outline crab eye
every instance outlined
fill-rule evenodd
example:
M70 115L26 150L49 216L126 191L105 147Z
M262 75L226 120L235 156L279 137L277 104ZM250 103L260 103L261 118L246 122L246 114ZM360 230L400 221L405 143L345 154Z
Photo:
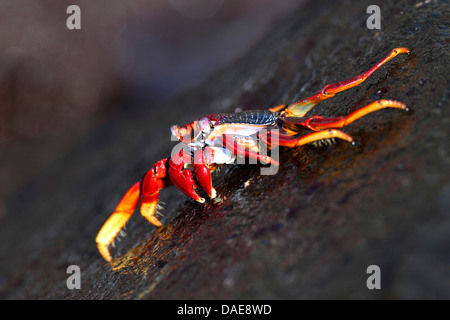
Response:
M192 132L193 131L191 125L187 125L182 127L179 127L175 125L171 127L171 131L172 133L179 141L187 143L193 141Z
M200 119L198 122L199 129L202 130L206 129L209 124L209 122L208 118L205 117L205 118Z
M178 140L179 138L180 137L178 132L179 128L177 125L172 125L170 128L172 135L176 137Z

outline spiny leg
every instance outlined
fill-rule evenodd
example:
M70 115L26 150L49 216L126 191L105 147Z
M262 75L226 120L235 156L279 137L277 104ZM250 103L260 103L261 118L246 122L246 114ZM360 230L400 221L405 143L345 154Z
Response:
M160 208L158 202L160 190L169 186L173 184L171 180L168 175L169 159L170 158L166 158L159 161L153 165L151 170L148 171L142 180L141 194L142 194L140 210L142 216L146 218L150 223L157 227L162 227L162 223L157 219L156 214L158 211L156 210Z
M107 261L113 260L109 251L108 246L112 242L119 232L124 226L131 216L135 209L139 200L140 192L140 182L137 182L128 190L118 205L113 213L104 224L100 230L96 238L97 245L98 249L101 254Z
M141 189L142 196L140 208L141 215L145 217L149 222L157 227L161 227L162 226L161 222L157 219L155 215L157 211L159 195L159 189L166 187L169 183L164 184L163 182L167 179L157 179L152 169L145 175L142 181L142 191Z
M159 191L152 194L147 195L142 197L140 209L141 215L147 219L150 223L157 227L161 227L162 223L156 217L157 209L160 208L158 204L159 192Z
M341 131L334 129L329 129L310 133L301 137L295 136L290 136L281 134L276 130L269 131L266 135L260 137L264 140L265 142L273 147L280 146L292 148L297 147L320 140L336 138L342 139L347 141L353 143L353 138L349 135Z
M158 227L163 226L155 216L159 194L159 190L172 184L170 180L166 175L168 158L159 161L153 165L152 169L149 170L141 181L134 184L125 194L113 213L105 223L99 232L96 239L98 249L107 262L112 260L108 247L129 219L137 206L140 197L142 194L141 207L141 213L148 221Z
M340 128L351 123L360 118L372 112L386 108L396 108L408 111L409 110L406 105L400 102L391 100L379 100L372 103L353 112L346 116L337 117L333 118L326 118L319 116L314 116L306 119L302 118L290 117L282 118L287 123L296 124L301 125L315 131L332 128Z
M335 94L351 88L357 86L363 82L372 74L379 68L387 62L399 54L405 53L409 53L411 51L407 48L396 48L390 52L387 56L368 71L353 78L344 81L329 85L327 85L317 94L311 97L301 100L290 105L282 113L287 117L293 116L294 117L301 117L303 116L316 105L320 102L329 98L333 97Z

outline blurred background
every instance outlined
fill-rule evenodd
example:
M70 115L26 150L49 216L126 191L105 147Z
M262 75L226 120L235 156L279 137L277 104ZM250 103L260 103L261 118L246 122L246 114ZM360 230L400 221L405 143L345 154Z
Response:
M158 103L172 98L184 90L199 84L215 72L233 63L258 42L273 25L303 4L305 0L259 1L241 0L101 0L91 1L31 0L9 1L1 0L0 6L0 219L6 215L6 198L66 152L82 133L114 114L122 112L129 114L143 112L149 108L158 108ZM66 13L68 5L78 5L81 10L81 30L70 30L65 26L70 14Z

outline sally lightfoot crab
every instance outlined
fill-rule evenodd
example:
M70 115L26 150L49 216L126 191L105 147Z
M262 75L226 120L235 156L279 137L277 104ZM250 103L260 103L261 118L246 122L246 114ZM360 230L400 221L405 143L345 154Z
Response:
M181 127L175 125L171 127L172 134L180 141L178 148L174 149L171 156L156 162L147 173L127 191L113 213L104 224L96 238L98 249L106 261L113 260L108 247L112 243L131 216L140 200L140 212L149 222L157 227L163 226L156 216L160 189L174 185L191 198L201 203L205 201L196 191L200 186L210 198L216 198L216 191L212 185L211 172L222 165L235 163L243 157L266 164L278 165L278 161L269 155L267 151L280 146L292 148L327 139L338 138L352 143L354 138L338 129L372 112L385 108L409 109L402 103L390 100L378 100L353 112L346 116L331 118L316 116L308 117L304 115L319 103L334 96L335 94L359 85L384 64L399 54L411 52L406 48L396 48L372 68L364 73L348 80L325 86L320 92L313 96L288 105L281 105L265 110L255 110L226 114L211 114ZM308 128L311 132L305 135L299 133Z

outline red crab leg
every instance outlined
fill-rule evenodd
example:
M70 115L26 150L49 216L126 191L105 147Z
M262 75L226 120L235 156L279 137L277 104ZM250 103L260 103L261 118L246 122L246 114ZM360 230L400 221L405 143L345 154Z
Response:
M241 155L247 158L250 158L258 160L264 164L266 164L271 163L275 165L279 165L279 162L266 155L255 152L244 147L237 142L232 136L224 135L223 134L222 141L223 146L237 155Z
M141 189L142 196L140 210L141 213L149 222L157 227L161 227L162 226L161 222L157 219L155 215L158 204L159 190L168 186L172 185L172 183L166 175L168 158L164 158L166 159L161 160L154 165L151 170L149 170L145 176L142 181L142 191Z
M300 137L281 134L277 131L273 130L260 137L267 143L273 147L280 146L292 148L297 147L313 142L324 139L339 138L345 140L349 142L353 142L353 138L349 135L341 131L334 129L329 129L311 133ZM278 142L276 145L272 143L272 139L275 135Z
M329 98L333 97L335 94L351 88L357 86L363 82L380 67L387 62L399 54L405 53L409 53L411 51L407 48L396 48L389 53L386 57L369 70L366 72L353 78L344 81L329 85L327 85L317 94L313 96L299 101L288 106L284 112L285 116L301 117L305 115L308 111L320 102Z
M171 185L171 181L166 176L166 167L168 159L166 158L154 164L151 170L149 170L141 181L134 184L125 194L113 213L104 224L96 237L97 247L102 256L108 261L112 260L108 245L112 243L114 239L129 219L134 211L138 203L140 195L142 194L141 207L140 206L141 213L149 222L158 227L162 226L161 222L155 217L159 192L160 189Z
M113 260L109 251L108 246L114 239L119 232L124 226L134 211L136 207L139 200L140 191L140 187L141 183L137 182L128 190L116 208L114 212L108 219L104 224L100 230L96 238L97 245L98 249L101 254L107 261Z
M360 118L372 112L389 107L402 109L408 111L407 106L401 102L389 100L378 100L349 114L350 115L333 118L326 118L319 116L315 116L305 119L304 118L288 117L284 118L285 122L292 123L304 126L312 130L316 131L324 129L333 128L340 128L351 123Z

